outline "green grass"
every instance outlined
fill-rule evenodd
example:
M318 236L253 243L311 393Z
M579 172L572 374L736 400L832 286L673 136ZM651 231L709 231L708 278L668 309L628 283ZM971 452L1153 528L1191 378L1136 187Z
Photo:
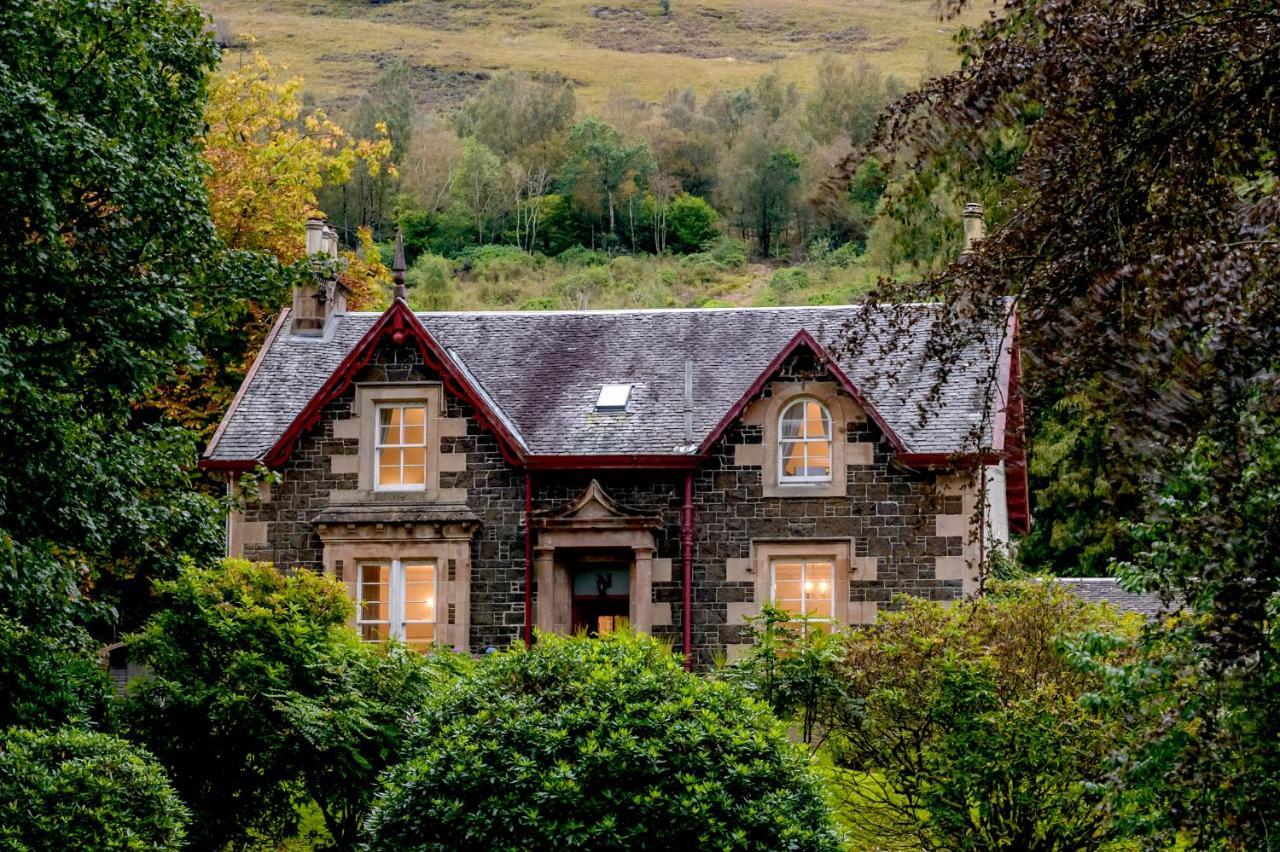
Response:
M778 286L787 276L779 276L777 268L759 263L736 265L717 262L710 254L658 257L646 255L597 258L588 264L526 255L511 247L495 247L471 262L455 261L450 290L452 310L659 308L845 304L855 301L875 283L875 271L862 261L848 267L809 264L784 268L803 271L801 286ZM428 308L411 288L409 301L418 309Z
M361 95L383 61L400 57L416 68L417 98L424 109L446 109L457 104L476 84L476 76L506 69L558 70L577 83L581 106L598 109L615 90L627 90L641 98L658 99L669 89L691 86L698 92L745 86L773 67L803 87L813 80L816 56L824 51L866 63L914 83L927 68L944 69L955 63L949 39L961 23L979 21L989 7L970 8L960 21L940 21L936 0L672 0L670 17L661 17L658 0L416 0L371 5L363 0L202 0L222 32L250 35L264 55L301 75L320 102L340 111ZM238 63L242 54L232 50L223 61Z

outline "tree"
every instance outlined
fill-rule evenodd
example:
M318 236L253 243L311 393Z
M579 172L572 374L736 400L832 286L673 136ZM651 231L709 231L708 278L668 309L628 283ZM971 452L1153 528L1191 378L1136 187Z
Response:
M550 142L565 133L575 113L576 101L572 84L562 76L554 73L526 75L507 72L496 75L464 103L453 118L459 136L464 139L473 137L504 160L524 160L526 152Z
M616 239L616 206L619 199L630 197L644 180L651 167L651 160L647 149L643 143L625 139L620 131L594 117L589 117L572 126L568 141L568 156L561 179L563 185L580 203L597 213L607 211L608 233Z
M902 87L892 76L886 81L874 67L864 62L847 66L834 57L824 56L818 63L816 85L804 104L808 127L815 140L821 144L842 141L859 147L870 142L883 108L902 92Z
M74 729L43 732L11 728L0 732L0 846L11 849L73 848L78 849L182 849L187 811L171 787L163 769L150 756L117 737Z
M740 685L755 697L769 705L779 717L799 723L801 740L813 748L822 744L832 721L841 714L842 684L835 670L842 657L842 643L820 625L802 619L802 627L793 627L797 615L766 604L759 615L748 619L747 632L749 647L745 654L732 664L722 668L718 674L726 680Z
M302 78L279 81L277 70L259 54L247 64L213 80L205 114L204 155L210 167L206 177L210 212L219 237L228 248L268 253L284 264L295 264L294 274L304 275L305 220L319 211L318 193L325 184L344 185L360 167L377 176L390 169L393 142L386 132L373 139L354 140L321 110L305 111L301 98ZM207 440L240 385L277 312L287 304L288 288L280 285L259 289L249 298L199 305L195 312L206 357L179 374L154 401L166 418L196 431ZM386 270L370 263L371 254L343 251L344 280L353 290L350 308L358 310L376 306L379 286L387 280ZM354 231L349 235L358 246L363 237Z
M387 144L381 160L361 159L354 164L348 179L326 182L320 194L321 207L327 212L342 236L347 239L361 227L369 227L376 238L385 239L392 212L391 205L399 176L399 169L412 145L415 113L412 68L402 60L393 60L384 64L366 92L346 119L351 133L363 145Z
M752 135L742 142L736 152L739 178L732 189L742 221L755 233L761 255L768 257L772 254L778 232L791 220L794 202L799 188L801 159L793 149L785 146L773 147L764 135Z
M489 656L468 676L424 707L415 726L412 757L389 772L367 824L369 848L379 850L466 848L683 848L836 849L838 842L810 766L766 709L734 687L686 673L667 647L649 637L616 633L600 641L540 634L535 645Z
M409 301L414 310L438 311L447 309L452 305L451 282L451 265L447 259L438 255L423 253L416 258L406 274Z
M156 584L162 606L128 647L135 658L151 668L152 676L134 683L125 709L129 732L162 760L193 813L191 834L194 844L214 848L284 840L296 831L299 803L310 798L318 804L334 844L351 849L372 794L374 777L400 753L400 723L437 685L443 668L398 645L380 651L361 644L354 632L344 626L352 607L342 585L306 571L287 577L271 566L229 560L214 569L185 569L176 580Z
M501 212L503 197L503 184L502 163L496 155L481 143L466 139L463 143L462 154L455 167L451 180L455 204L471 218L476 232L476 244L484 245L487 226L491 219Z
M1086 395L1089 417L1107 429L1105 475L1117 492L1136 484L1134 521L1165 517L1163 484L1179 476L1187 454L1204 440L1221 449L1208 487L1215 498L1200 539L1233 543L1252 522L1246 504L1227 499L1243 487L1266 488L1253 480L1256 437L1243 414L1276 410L1275 353L1280 350L1280 186L1273 140L1280 137L1280 117L1272 107L1280 76L1280 26L1272 3L1181 0L1156 6L1075 0L1067 4L1022 0L961 38L962 66L897 103L884 132L892 150L910 153L918 169L940 163L957 182L987 184L996 139L1010 140L998 205L987 199L995 226L978 251L919 285L876 294L879 298L944 299L957 308L929 348L958 359L975 320L1003 321L1010 309L1003 295L1017 295L1031 411ZM1265 785L1240 787L1239 780L1277 774L1275 736L1225 736L1219 719L1244 714L1263 732L1280 731L1273 704L1258 698L1272 688L1280 661L1271 642L1271 605L1280 589L1280 569L1271 550L1260 558L1215 560L1206 586L1206 568L1181 559L1133 578L1142 587L1188 603L1201 627L1183 635L1199 664L1171 682L1187 725L1150 728L1150 747L1165 755L1168 815L1206 847L1263 848L1273 841L1280 803ZM1095 443L1084 439L1064 461L1086 471ZM1113 511L1099 502L1099 519Z
M1128 525L1135 555L1116 567L1123 580L1133 587L1174 586L1186 590L1185 610L1150 632L1139 663L1112 675L1107 709L1147 736L1122 753L1125 785L1117 791L1133 832L1165 847L1184 842L1192 848L1248 848L1245 832L1269 832L1236 824L1240 814L1265 818L1280 793L1280 761L1273 746L1280 738L1280 595L1273 591L1264 604L1264 632L1256 658L1227 670L1212 650L1220 642L1254 642L1249 601L1233 583L1236 577L1267 575L1280 540L1280 429L1271 402L1258 396L1238 411L1244 445L1234 445L1203 435L1181 454L1180 464L1162 486L1160 510ZM1224 518L1239 523L1229 537L1221 535Z
M667 244L676 252L696 252L718 235L719 215L712 206L697 196L685 195L678 195L671 202L667 210L665 222L671 234Z
M926 849L971 850L1093 850L1117 833L1109 812L1101 806L1109 756L1124 723L1094 711L1082 699L1103 686L1101 675L1076 664L1064 648L1087 633L1095 665L1120 662L1137 628L1134 622L1100 606L1085 604L1060 585L1032 580L1011 586L994 585L987 596L950 606L915 598L903 598L901 611L882 611L876 625L853 629L840 639L842 653L836 669L844 691L835 716L828 719L831 747L851 823L869 835Z
M93 657L85 626L111 634L111 609L86 605L85 586L118 605L128 602L113 579L170 573L180 555L208 556L221 549L217 504L194 492L190 476L196 452L194 440L135 406L157 386L200 358L206 342L193 314L214 315L250 294L280 286L275 261L223 250L210 223L200 144L207 79L218 58L199 7L184 2L57 0L8 9L0 42L0 180L0 268L5 282L0 294L0 466L0 614L11 619L5 633L22 647L61 645L31 659L6 657L0 696L32 695L36 683L57 684L62 663L74 664L65 679L78 684ZM79 693L73 708L44 707L39 716L80 716L83 708L106 703ZM24 711L10 704L8 721L20 723Z

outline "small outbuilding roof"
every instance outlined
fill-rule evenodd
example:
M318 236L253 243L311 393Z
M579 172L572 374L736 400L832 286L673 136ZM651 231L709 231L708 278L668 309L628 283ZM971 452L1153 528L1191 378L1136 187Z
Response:
M1157 617L1163 609L1159 595L1152 593L1138 593L1130 592L1121 587L1115 578L1055 578L1055 582L1066 587L1079 598L1088 603L1107 603L1121 611L1137 613L1149 619Z

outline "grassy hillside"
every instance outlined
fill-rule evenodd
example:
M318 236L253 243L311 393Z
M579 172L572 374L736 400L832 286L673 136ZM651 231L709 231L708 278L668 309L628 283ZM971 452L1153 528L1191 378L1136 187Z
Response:
M581 107L599 107L613 90L625 88L641 98L656 99L670 88L692 86L697 92L745 86L770 67L802 85L812 79L816 57L825 51L864 61L913 83L926 68L950 66L949 37L959 22L940 20L935 0L670 0L668 16L663 16L658 0L403 0L376 5L360 0L204 0L221 33L249 34L267 57L302 75L320 102L340 111L360 96L382 61L400 57L414 67L420 108L448 110L495 70L558 70L576 82ZM985 11L969 11L964 20L974 20ZM225 62L237 63L239 54L230 51Z

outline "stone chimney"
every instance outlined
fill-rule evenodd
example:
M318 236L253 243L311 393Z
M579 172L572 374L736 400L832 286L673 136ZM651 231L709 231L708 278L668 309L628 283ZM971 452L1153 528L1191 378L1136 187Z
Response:
M329 227L322 218L313 217L306 220L306 254L316 268L310 281L294 286L289 332L295 335L320 336L331 318L346 311L346 287L338 279L336 264L338 257L338 237L336 231Z
M980 203L970 202L965 205L963 212L964 248L962 255L973 253L975 243L985 238L985 231L984 208Z

